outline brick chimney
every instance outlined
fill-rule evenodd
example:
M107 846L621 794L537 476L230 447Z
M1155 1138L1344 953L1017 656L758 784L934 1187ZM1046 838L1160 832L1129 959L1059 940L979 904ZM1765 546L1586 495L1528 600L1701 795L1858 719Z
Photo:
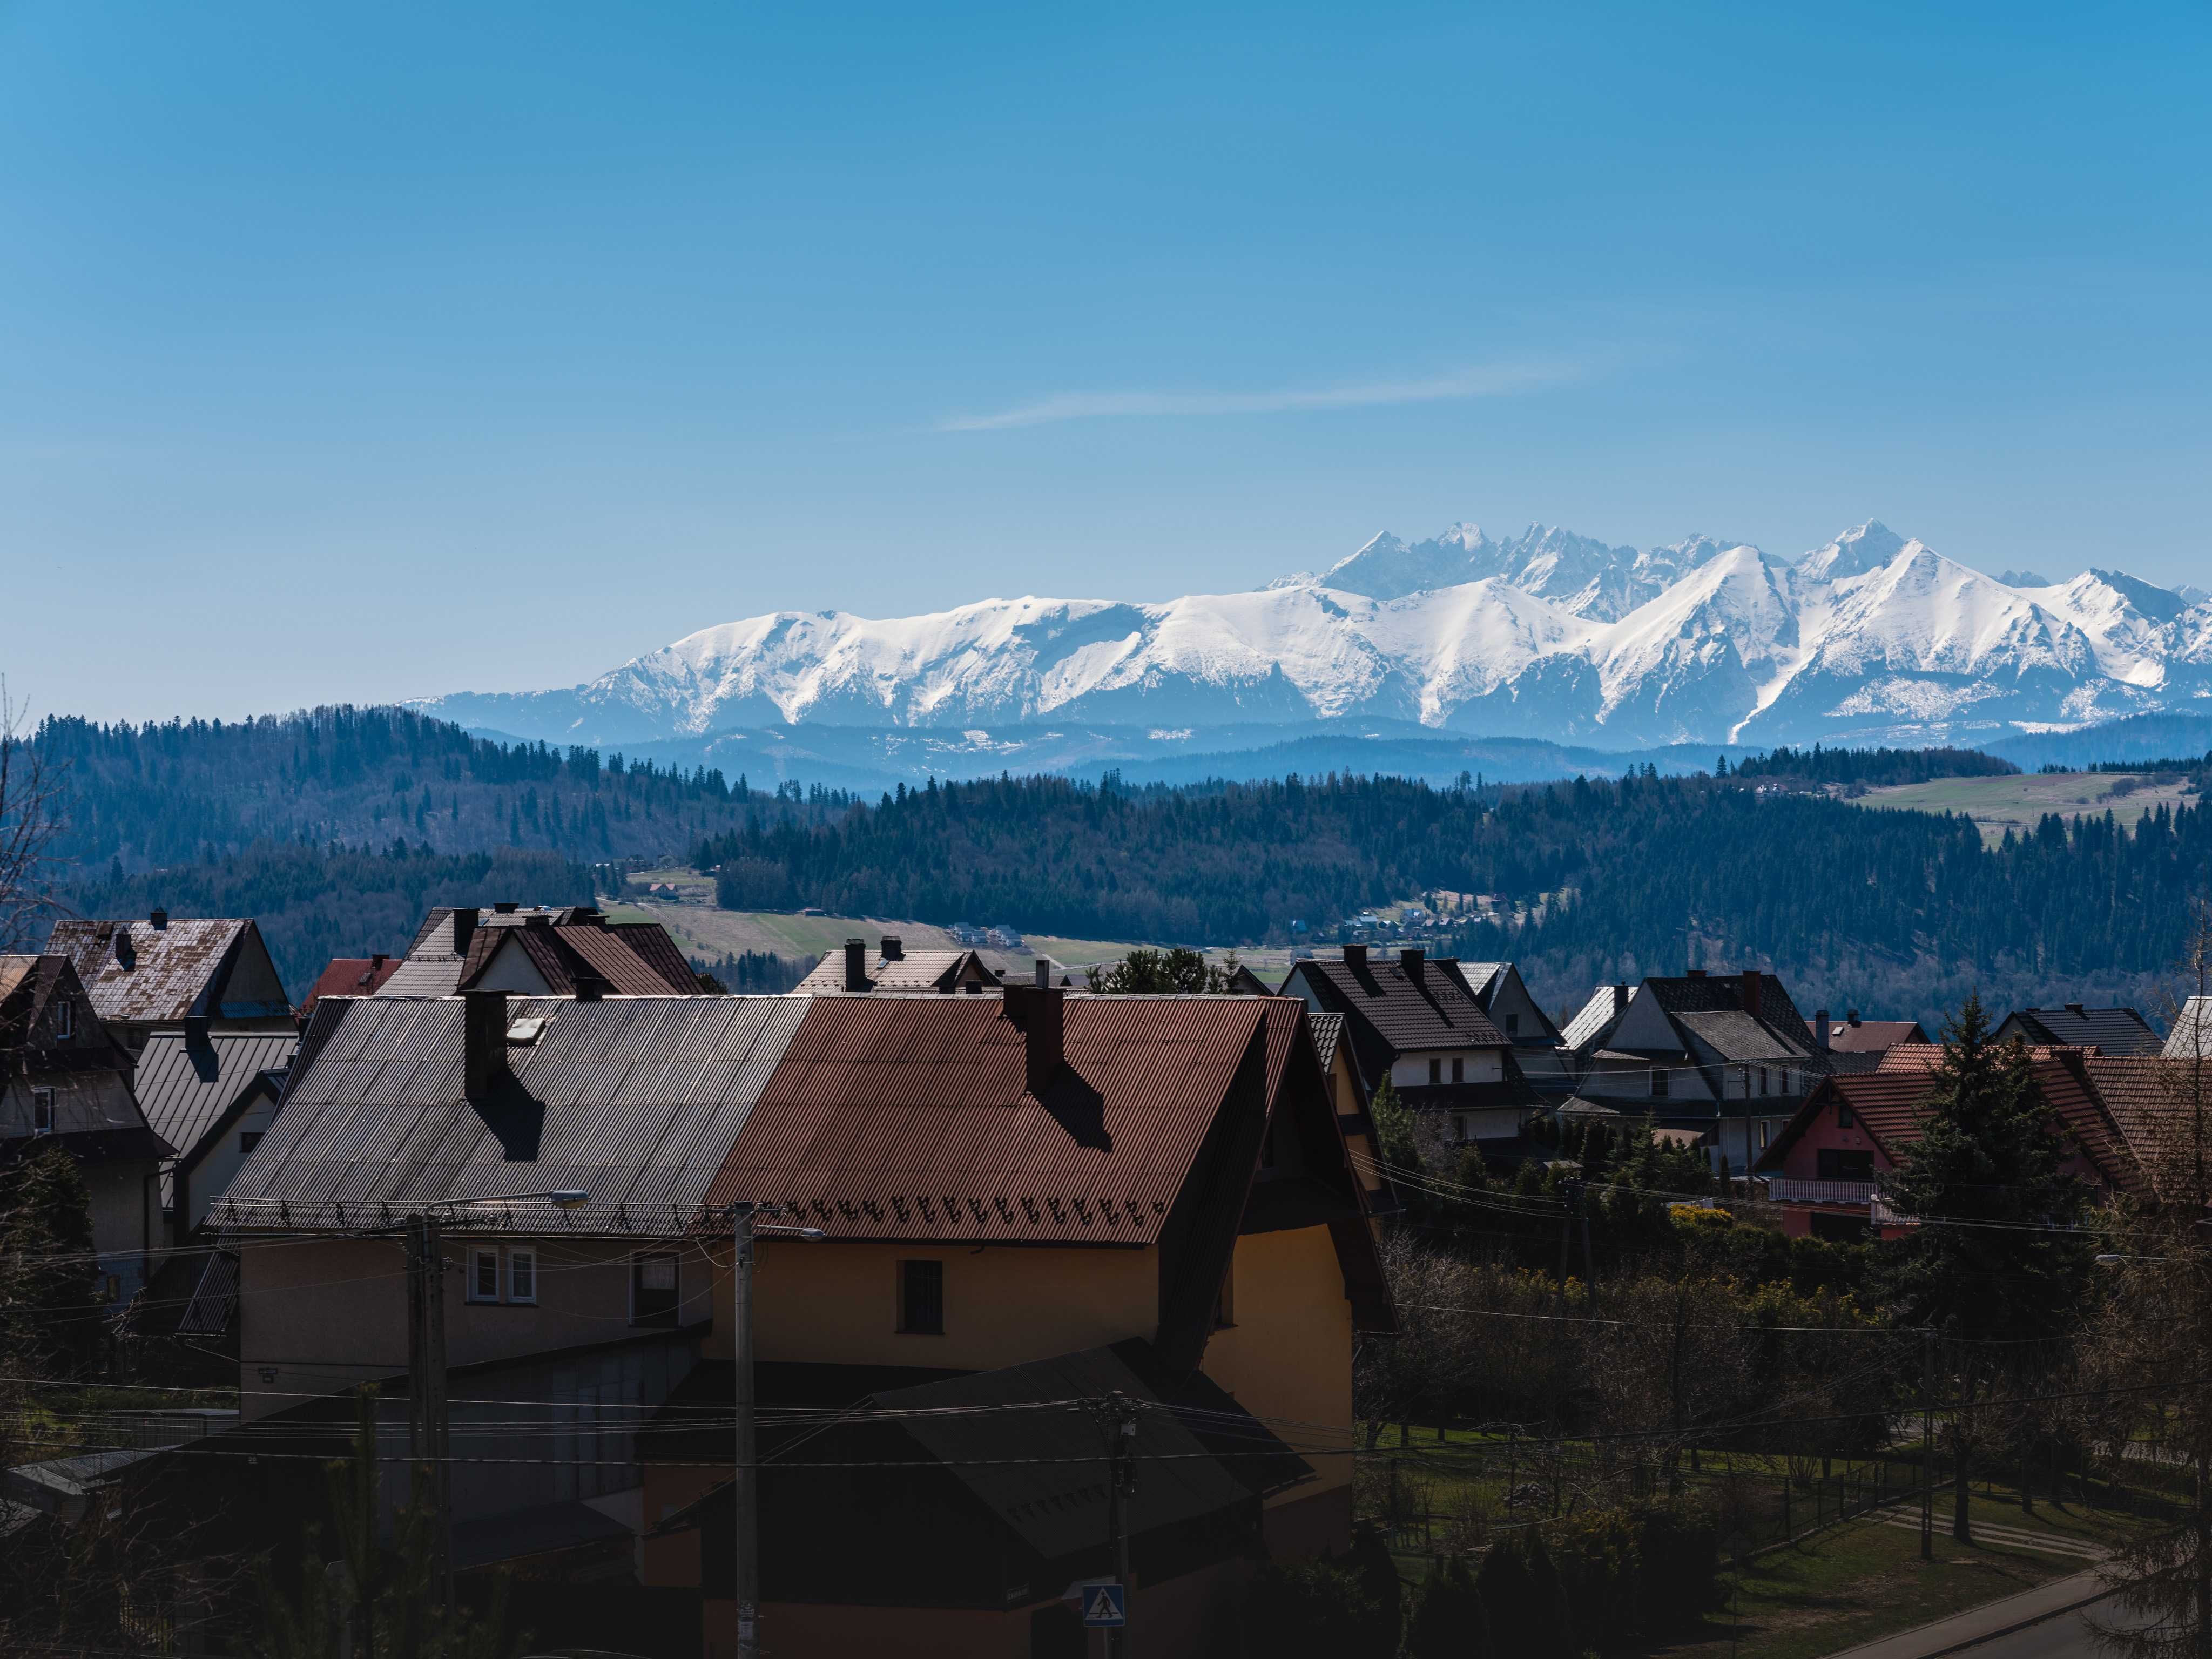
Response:
M165 908L156 907L150 910L149 919L150 926L156 931L163 931L167 928L169 918Z
M479 911L474 907L455 908L452 915L452 930L453 947L455 954L465 957L479 921Z
M1827 1051L1831 1046L1831 1018L1829 1010L1822 1008L1816 1011L1814 1021L1814 1033L1816 1046L1821 1051Z
M1417 986L1422 984L1425 951L1420 948L1402 948L1400 953L1400 963L1404 975Z
M1029 1093L1042 1096L1060 1069L1064 1060L1063 1024L1065 992L1057 987L1023 985L1009 982L1003 991L1003 1012L1024 1036L1024 1081Z
M887 962L903 961L902 936L883 935L879 944L879 952L883 959Z
M1613 1012L1617 1015L1625 1011L1629 1000L1630 988L1626 982L1617 982L1613 988Z
M462 993L465 1096L471 1100L484 1099L507 1073L507 993L498 990L473 990Z
M863 992L869 988L866 969L866 956L865 940L860 938L849 938L844 942L843 988L848 992Z
M1346 965L1357 970L1364 970L1367 960L1367 947L1363 944L1346 944L1343 948L1343 959Z
M1047 988L1051 986L1053 964L1049 957L1040 955L1034 960L1033 969L1034 984L1036 988Z
M1760 1014L1761 994L1761 974L1757 969L1744 969L1741 975L1741 995L1743 1012L1755 1018Z

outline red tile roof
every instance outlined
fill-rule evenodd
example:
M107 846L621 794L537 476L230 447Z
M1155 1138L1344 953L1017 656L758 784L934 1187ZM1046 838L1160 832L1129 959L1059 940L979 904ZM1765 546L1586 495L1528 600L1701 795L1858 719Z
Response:
M1042 1100L1024 1088L1024 1040L999 999L888 996L814 998L707 1196L711 1205L744 1197L789 1205L792 1218L842 1237L1012 1240L1132 1244L1156 1243L1223 1108L1241 1088L1254 1110L1265 1110L1269 1076L1279 1076L1296 1036L1298 1005L1279 999L1069 997L1064 1004L1064 1066Z
M384 985L405 961L404 957L378 954L368 958L332 958L306 995L297 1012L303 1021L312 1012L318 1000L323 996L372 995Z

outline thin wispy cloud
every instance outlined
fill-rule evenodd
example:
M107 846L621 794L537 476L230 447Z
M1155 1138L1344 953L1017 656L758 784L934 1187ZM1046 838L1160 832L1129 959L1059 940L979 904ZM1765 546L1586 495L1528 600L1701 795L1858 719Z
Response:
M1084 392L1057 393L1037 401L997 412L948 418L939 423L939 430L962 432L999 430L1067 421L1120 416L1252 415L1375 407L1513 395L1557 385L1581 377L1580 367L1558 364L1520 364L1483 367L1424 380L1378 381L1322 388L1294 388L1267 391Z

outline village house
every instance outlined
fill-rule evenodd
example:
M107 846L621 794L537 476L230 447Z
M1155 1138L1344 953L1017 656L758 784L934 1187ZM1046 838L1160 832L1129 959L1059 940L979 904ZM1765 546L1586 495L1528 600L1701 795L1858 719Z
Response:
M2155 1055L2161 1052L2164 1040L2135 1008L2124 1006L2091 1008L2076 1002L2057 1008L2028 1008L2010 1012L1992 1035L1995 1041L2017 1040L2032 1046L2054 1046L2092 1049L2106 1055Z
M479 989L533 996L687 994L700 989L697 976L660 923L611 921L593 906L532 907L502 902L489 908L433 908L420 926L403 963L375 988L374 994L385 996L444 996Z
M1387 957L1358 945L1347 945L1339 958L1304 958L1292 964L1282 994L1300 999L1313 1012L1342 1014L1346 1020L1344 1047L1370 1095L1387 1079L1401 1099L1449 1143L1513 1142L1542 1101L1522 1073L1514 1040L1492 1021L1450 958L1430 959L1421 949L1409 947Z
M1547 1093L1565 1091L1571 1086L1572 1073L1561 1050L1562 1035L1528 989L1513 962L1463 963L1443 957L1438 963L1460 981L1486 1014L1512 1043L1515 1059L1529 1084Z
M253 920L171 918L165 909L155 908L144 922L64 920L55 923L46 949L52 954L68 957L103 1024L134 1056L157 1030L180 1030L188 1018L205 1019L213 1029L284 1030L293 1026L293 1011L276 966Z
M1718 975L1692 969L1680 977L1648 976L1638 986L1601 986L1563 1030L1563 1040L1577 1073L1574 1092L1584 1101L1646 1116L1662 1128L1694 1133L1710 1147L1717 1171L1739 1175L1747 1171L1832 1067L1815 1045L1812 1030L1778 979L1756 970Z
M1354 1172L1370 1220L1379 1237L1391 1218L1402 1212L1403 1202L1383 1168L1381 1146L1370 1109L1370 1095L1343 1035L1347 1018L1340 1013L1316 1012L1308 1009L1307 1022Z
M274 1122L210 1212L237 1261L233 1312L247 1424L328 1431L352 1385L376 1382L397 1434L408 1357L408 1282L399 1231L414 1213L437 1214L445 1231L447 1345L453 1371L455 1559L702 1586L696 1534L654 1534L727 1477L663 1462L689 1408L729 1420L726 1192L757 1187L831 1236L818 1247L766 1243L756 1297L763 1395L849 1405L897 1386L1024 1388L1012 1367L1066 1367L1204 1419L1194 1434L1245 1439L1211 1477L1203 1526L1181 1512L1139 1553L1162 1609L1188 1599L1212 1618L1260 1549L1308 1554L1347 1540L1349 1460L1280 1446L1271 1422L1349 1446L1353 1327L1388 1327L1388 1297L1328 1085L1298 1005L1279 998L1091 998L1018 986L1001 996L514 998L484 990L443 999L325 997L309 1024ZM824 1589L811 1580L793 1589L812 1629L906 1601L904 1582ZM994 1584L987 1625L1024 1632L1063 1586L1042 1580L1016 1607Z
M872 958L862 938L847 939L840 952L826 955L794 989L798 994L860 994L872 992L973 994L998 988L1000 977L973 949L907 951L900 935L883 935Z
M1060 1653L1081 1632L1062 1592L1075 1580L1110 1572L1099 1412L1119 1393L1136 1413L1132 1618L1151 1653L1220 1652L1250 1568L1264 1555L1306 1559L1350 1543L1352 1351L1357 1331L1391 1328L1388 1296L1331 1096L1299 1004L1284 998L1089 996L1015 984L996 998L816 998L736 1139L706 1207L746 1200L819 1240L766 1235L757 1247L754 1328L763 1410L818 1425L763 1445L762 1609L772 1646L815 1655ZM701 1462L714 1446L677 1438L646 1478L647 1582L702 1586L710 1651L732 1643L729 1487ZM728 1297L718 1294L706 1356L663 1414L665 1426L729 1420ZM855 1407L957 1413L941 1423L824 1426L822 1413ZM712 1220L698 1242L726 1263L727 1224Z
M131 1085L149 1125L174 1152L161 1178L161 1199L164 1239L173 1248L185 1242L201 1228L209 1207L272 1122L285 1072L299 1043L294 1031L219 1030L200 1019L188 1019L181 1029L158 1030L150 1035L138 1057Z
M1943 1050L1937 1044L1893 1048L1875 1072L1837 1073L1824 1079L1758 1161L1753 1172L1769 1200L1782 1207L1784 1231L1790 1235L1844 1242L1897 1235L1908 1223L1888 1210L1879 1198L1880 1180L1907 1159L1922 1131L1923 1100ZM2064 1167L2103 1194L2134 1190L2140 1175L2124 1134L2087 1073L2088 1057L2077 1048L2030 1049L2036 1091L2056 1118L2070 1151Z
M91 1224L103 1298L118 1303L137 1293L158 1266L165 1241L160 1228L159 1169L173 1150L149 1125L132 1091L131 1056L106 1028L67 956L0 955L0 1161L21 1158L47 1143L60 1146L76 1162L88 1189Z

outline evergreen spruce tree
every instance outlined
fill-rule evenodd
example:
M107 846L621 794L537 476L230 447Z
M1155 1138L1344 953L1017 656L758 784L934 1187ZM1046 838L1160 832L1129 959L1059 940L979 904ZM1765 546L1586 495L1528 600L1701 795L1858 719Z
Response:
M1391 1169L1418 1175L1422 1166L1415 1135L1413 1115L1386 1075L1370 1101L1370 1114L1376 1132L1378 1154L1382 1162Z
M104 1323L97 1301L100 1267L94 1257L88 1193L75 1158L58 1143L46 1139L0 1168L0 1355L17 1375L69 1376L88 1370L98 1350Z
M1401 1653L1403 1659L1486 1659L1494 1652L1505 1653L1491 1644L1489 1624L1474 1573L1462 1556L1447 1558L1417 1590L1407 1614Z
M1919 1106L1923 1116L1919 1140L1883 1183L1883 1199L1900 1215L1922 1221L1900 1242L1888 1266L1887 1287L1900 1323L1933 1329L1948 1340L1957 1393L1949 1432L1953 1457L1954 1537L1969 1540L1968 1461L1976 1423L1971 1407L1981 1392L2004 1376L2020 1380L2048 1358L2039 1346L2021 1340L2069 1334L2090 1256L2082 1236L2069 1231L2081 1216L2087 1193L2063 1169L2067 1146L2034 1082L2027 1050L2016 1042L1996 1043L1978 996L1972 996L1942 1029L1943 1057Z

